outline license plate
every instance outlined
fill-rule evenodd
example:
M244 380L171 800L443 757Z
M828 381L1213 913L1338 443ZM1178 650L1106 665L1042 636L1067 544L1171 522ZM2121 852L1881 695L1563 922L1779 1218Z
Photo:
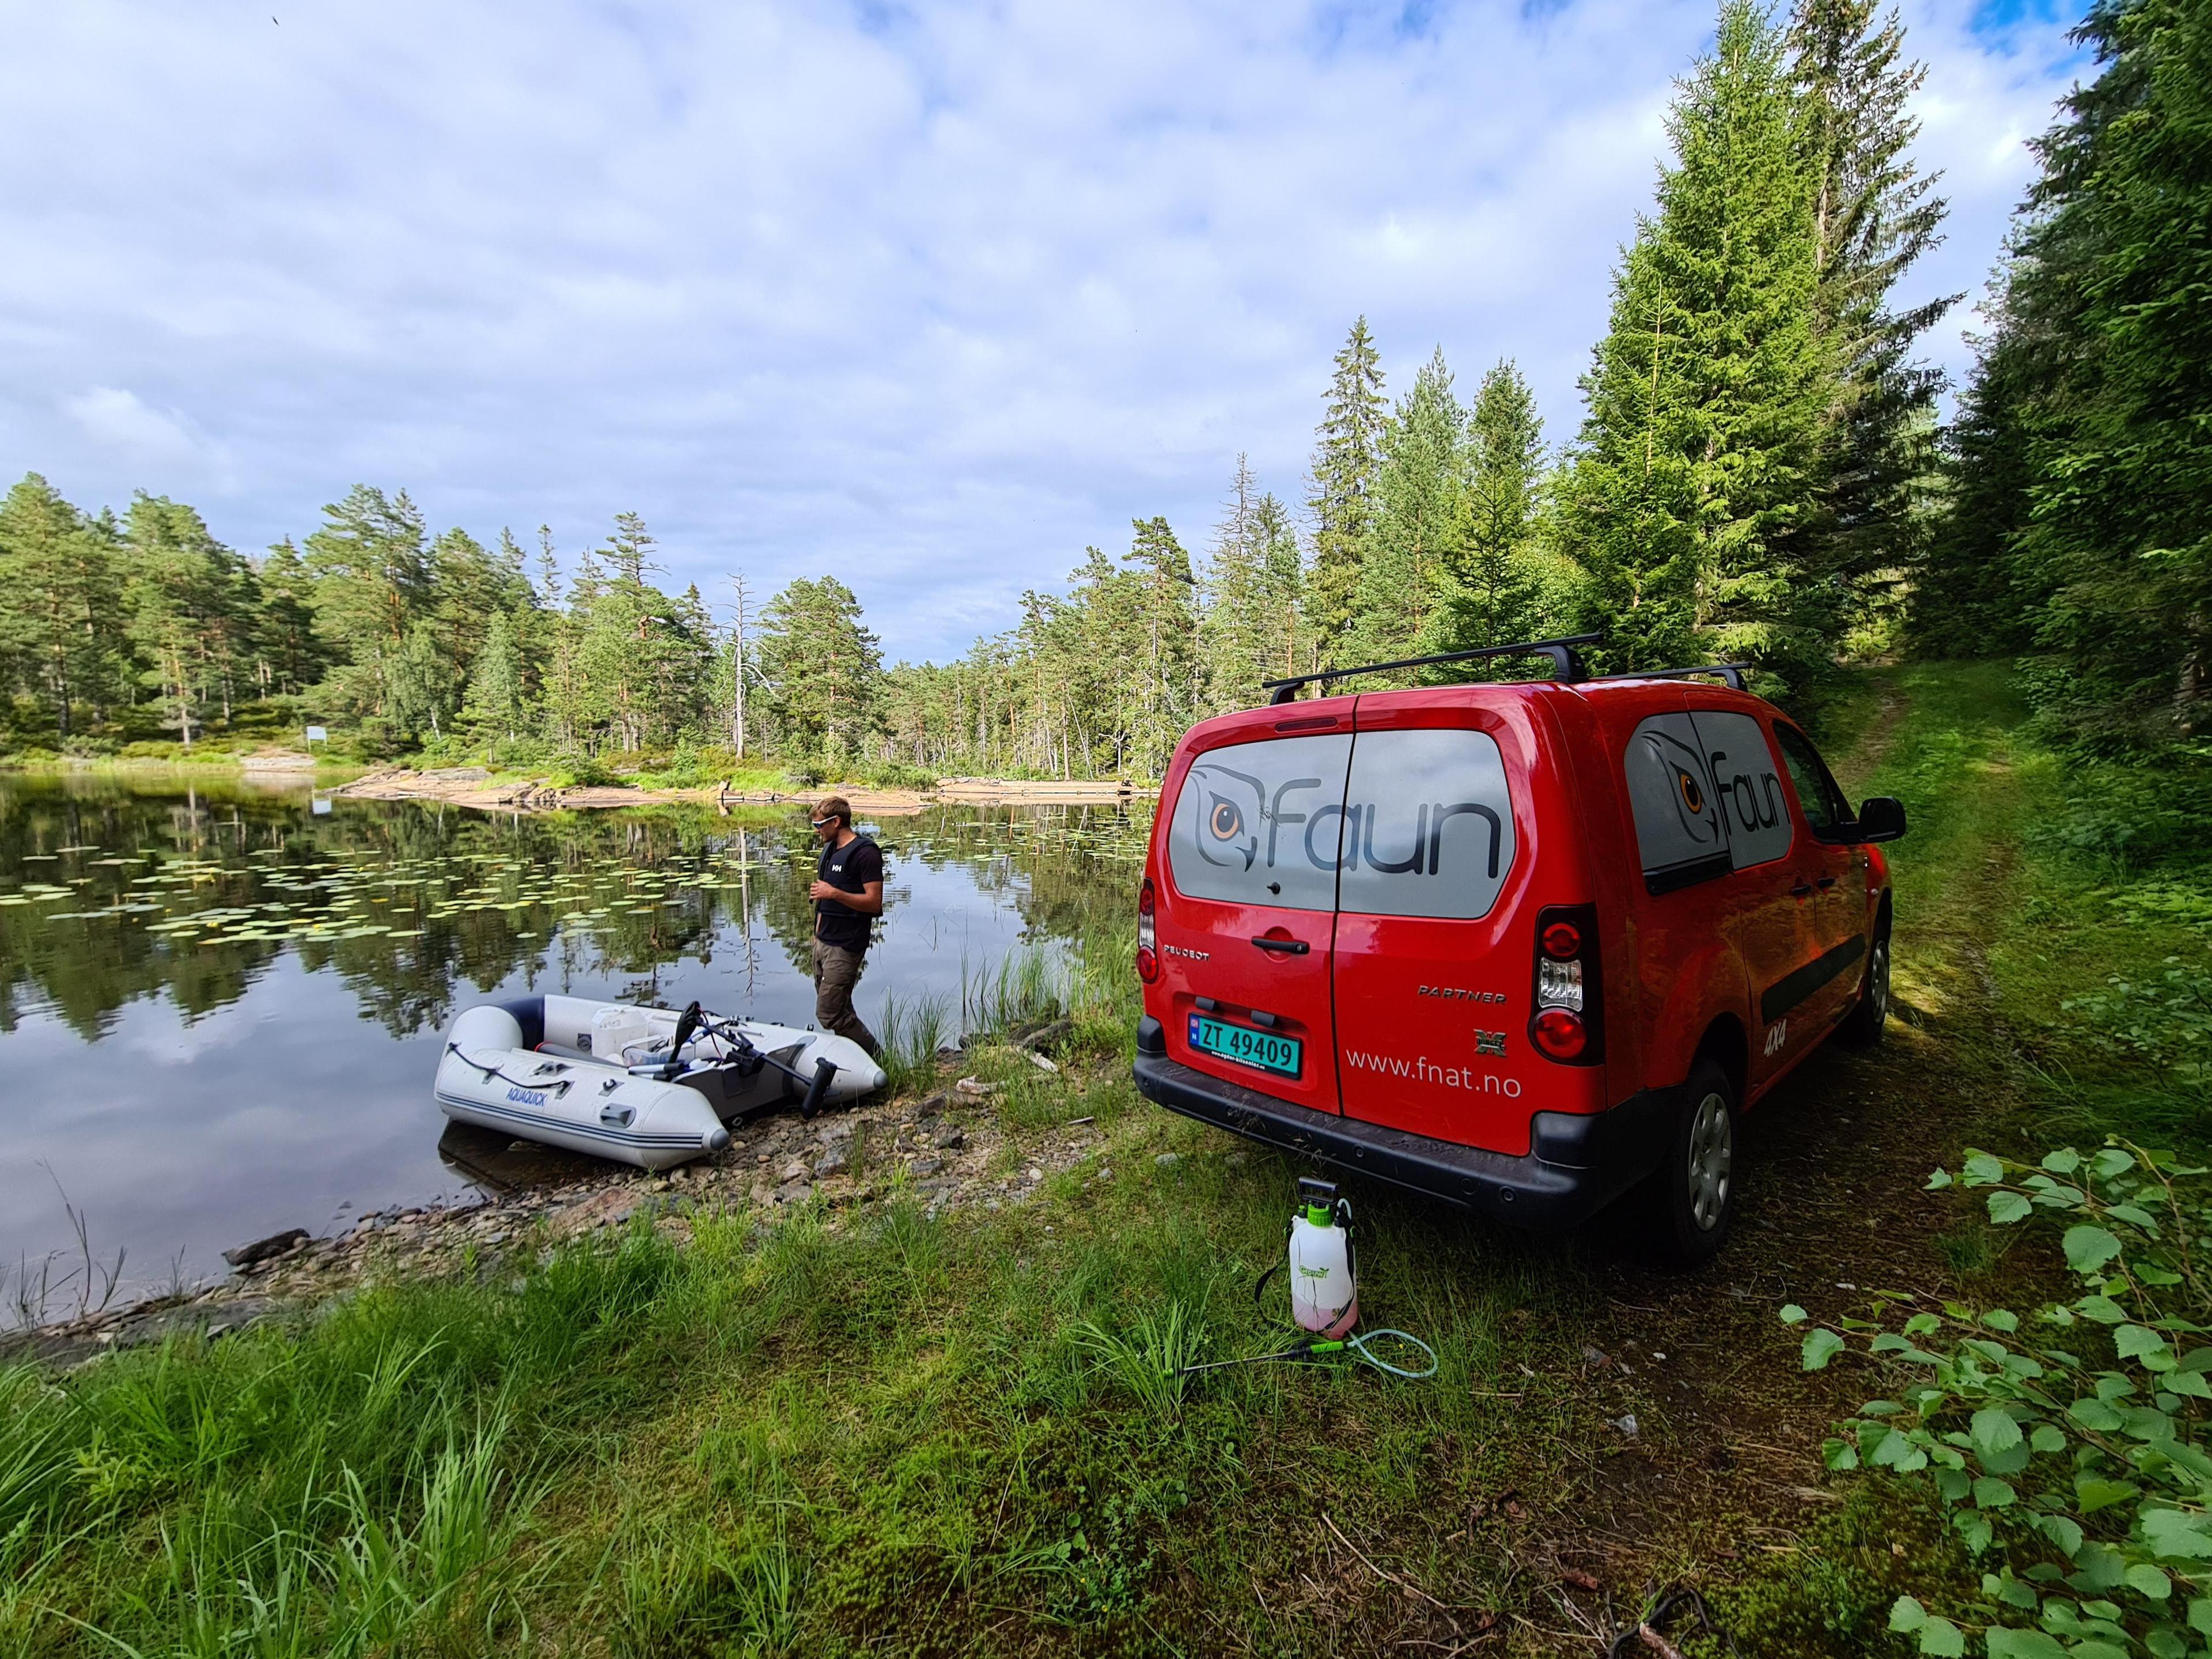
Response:
M1255 1068L1293 1077L1299 1075L1303 1044L1301 1041L1194 1014L1189 1017L1188 1042L1194 1049Z

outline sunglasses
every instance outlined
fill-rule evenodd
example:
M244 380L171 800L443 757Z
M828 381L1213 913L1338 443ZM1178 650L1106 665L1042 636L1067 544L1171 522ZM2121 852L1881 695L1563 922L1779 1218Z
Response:
M813 818L810 820L812 826L817 829L828 826L839 821L835 817Z

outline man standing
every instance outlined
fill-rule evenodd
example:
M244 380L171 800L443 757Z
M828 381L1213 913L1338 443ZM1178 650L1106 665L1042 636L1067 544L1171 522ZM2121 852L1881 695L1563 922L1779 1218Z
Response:
M817 1015L820 1028L855 1042L872 1058L881 1055L878 1042L856 1014L852 999L871 938L872 920L883 913L884 859L878 844L851 829L851 807L844 798L834 796L823 800L811 817L812 828L823 844L816 879L808 890L816 911L812 958L817 988Z

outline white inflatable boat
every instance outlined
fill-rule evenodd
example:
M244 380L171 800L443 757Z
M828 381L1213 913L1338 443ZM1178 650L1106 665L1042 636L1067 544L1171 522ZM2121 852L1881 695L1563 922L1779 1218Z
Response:
M668 1168L728 1146L727 1121L793 1102L809 1117L823 1104L851 1099L885 1085L885 1073L856 1043L832 1034L703 1014L696 1006L678 1012L546 994L470 1007L449 1028L436 1077L435 1097L448 1118L653 1170Z

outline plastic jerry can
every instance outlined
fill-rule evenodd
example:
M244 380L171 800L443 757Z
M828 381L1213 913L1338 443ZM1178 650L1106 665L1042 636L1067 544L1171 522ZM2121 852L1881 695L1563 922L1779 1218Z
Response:
M611 1063L620 1064L627 1060L626 1050L647 1042L653 1034L653 1022L646 1011L625 1006L600 1007L592 1016L590 1052Z
M1294 1321L1301 1328L1328 1339L1341 1338L1358 1322L1357 1291L1348 1203L1336 1197L1333 1184L1305 1178L1299 1182L1300 1206L1292 1218L1288 1246L1288 1269Z

